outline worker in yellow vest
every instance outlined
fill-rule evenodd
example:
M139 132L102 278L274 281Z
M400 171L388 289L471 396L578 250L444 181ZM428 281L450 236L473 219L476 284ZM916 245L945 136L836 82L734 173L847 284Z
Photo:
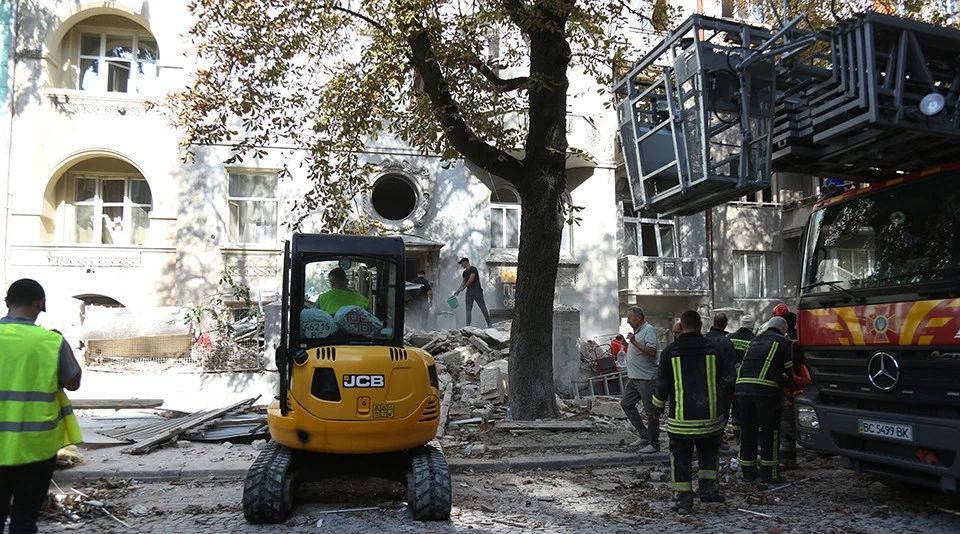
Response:
M39 313L45 310L45 295L40 283L30 279L21 279L11 284L6 294L7 315L0 320L0 534L9 514L11 534L36 533L38 516L44 504L56 462L56 454L61 448L81 441L80 431L69 401L62 389L74 391L80 387L81 370L70 346L59 333L34 325Z

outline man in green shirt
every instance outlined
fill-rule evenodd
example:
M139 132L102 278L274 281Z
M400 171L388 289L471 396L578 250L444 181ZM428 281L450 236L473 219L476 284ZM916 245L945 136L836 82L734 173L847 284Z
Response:
M333 316L342 306L356 306L366 309L369 307L369 300L361 294L347 288L347 277L345 271L340 268L333 268L329 274L329 280L332 288L319 296L317 302L317 307Z

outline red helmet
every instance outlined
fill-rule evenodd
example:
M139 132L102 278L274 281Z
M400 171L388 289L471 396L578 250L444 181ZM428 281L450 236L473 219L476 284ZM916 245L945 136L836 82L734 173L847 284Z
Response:
M785 304L782 303L777 305L774 309L772 313L772 317L778 317L783 315L789 312L789 307Z

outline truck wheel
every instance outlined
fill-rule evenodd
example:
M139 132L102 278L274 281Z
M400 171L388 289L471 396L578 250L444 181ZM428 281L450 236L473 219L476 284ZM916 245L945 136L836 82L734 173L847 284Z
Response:
M291 469L294 451L271 440L253 463L245 478L242 500L243 515L249 523L278 523L286 520L292 507L295 488L295 476Z
M412 459L412 470L407 476L407 500L415 520L448 520L451 512L451 483L448 465L441 451L436 446L426 445L416 450Z

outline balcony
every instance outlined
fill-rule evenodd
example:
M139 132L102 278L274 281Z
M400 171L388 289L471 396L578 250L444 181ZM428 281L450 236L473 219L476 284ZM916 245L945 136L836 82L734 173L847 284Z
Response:
M621 295L633 296L637 295L696 296L704 296L709 294L709 283L708 262L707 258L680 258L639 256L629 255L618 259L618 289Z

